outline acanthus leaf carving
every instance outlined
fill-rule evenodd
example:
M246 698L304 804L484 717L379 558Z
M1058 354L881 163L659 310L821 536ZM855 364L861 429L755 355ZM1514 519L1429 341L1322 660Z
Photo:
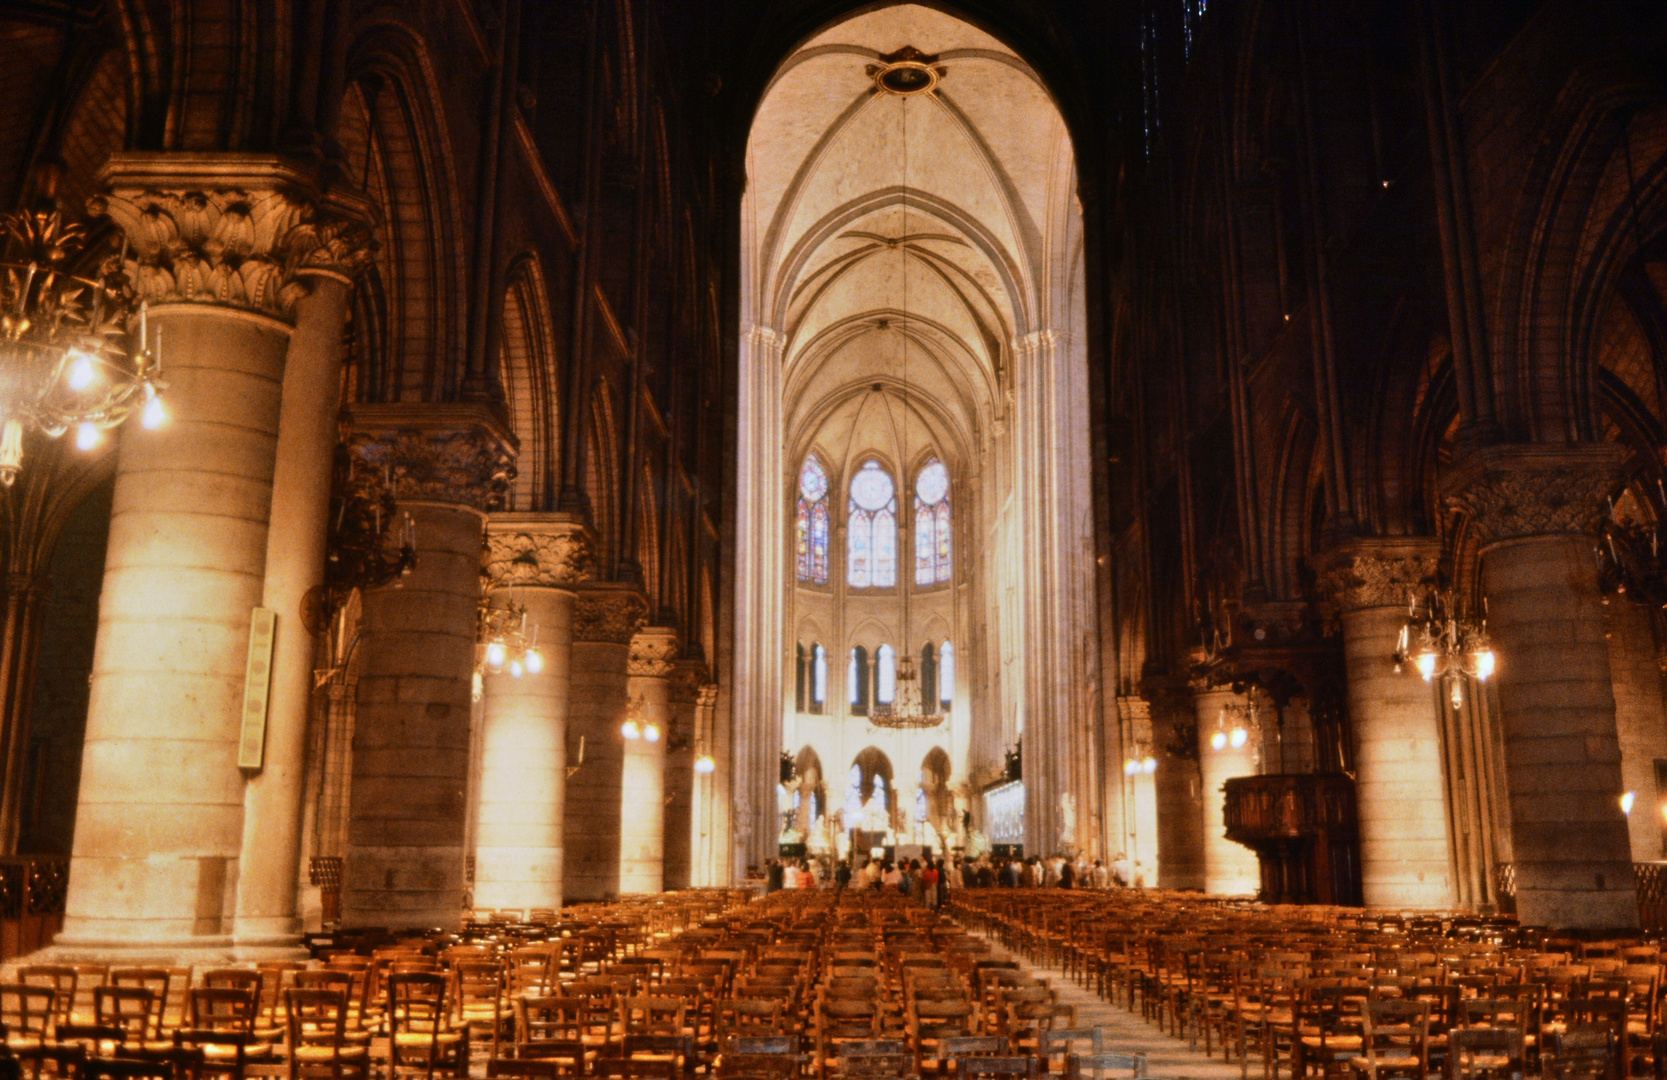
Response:
M1431 582L1436 573L1440 559L1439 545L1434 539L1395 539L1377 541L1367 540L1344 545L1327 553L1317 568L1321 593L1341 611L1355 611L1373 608L1406 606L1412 593Z
M455 430L428 431L404 428L389 432L355 434L348 439L348 447L362 467L382 472L396 500L450 503L487 511L501 508L516 472L514 455L498 436L478 426Z
M594 545L589 534L581 524L553 523L547 527L529 525L511 530L488 529L487 577L492 587L519 586L571 587L593 579L596 573Z
M1449 508L1465 513L1475 534L1484 545L1528 537L1567 534L1594 535L1605 515L1605 496L1619 475L1627 451L1612 444L1546 445L1495 445L1478 450L1459 462L1443 483Z
M576 597L573 619L573 640L580 642L600 642L629 645L634 635L647 623L648 605L642 596L634 591L618 589L582 589Z
M627 671L629 676L666 678L672 675L675 663L681 654L681 646L674 631L664 627L645 627L631 638Z

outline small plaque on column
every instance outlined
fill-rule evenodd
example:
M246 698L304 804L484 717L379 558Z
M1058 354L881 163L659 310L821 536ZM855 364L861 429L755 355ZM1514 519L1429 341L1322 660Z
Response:
M272 609L257 607L252 611L238 760L239 768L257 770L262 769L276 614Z

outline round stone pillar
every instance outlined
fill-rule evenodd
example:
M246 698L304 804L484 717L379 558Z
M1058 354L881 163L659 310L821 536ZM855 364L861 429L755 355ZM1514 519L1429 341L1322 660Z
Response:
M151 347L160 337L170 423L156 432L131 424L122 428L93 672L66 919L57 953L175 956L229 947L244 822L244 776L238 764L252 610L262 603L283 379L296 291L289 254L308 240L311 180L276 158L230 155L201 158L121 154L104 169L111 193L92 201L93 213L107 213L129 238L127 269L148 309Z
M1229 745L1218 751L1211 745L1222 709L1230 705L1246 706L1245 696L1224 687L1198 690L1194 698L1197 724L1202 797L1204 891L1214 895L1257 895L1261 883L1259 859L1253 850L1226 837L1224 783L1232 777L1256 775L1256 747L1249 738L1243 747L1235 748Z
M1593 537L1605 496L1618 472L1623 451L1613 446L1492 446L1468 456L1447 477L1454 503L1467 512L1482 543L1482 584L1489 603L1489 629L1498 658L1498 692L1504 736L1519 919L1525 925L1613 929L1639 926L1627 824L1619 805L1622 783L1615 708Z
M514 677L507 673L485 675L484 726L478 775L479 804L475 842L476 868L474 906L501 909L560 908L563 894L563 844L574 586L591 575L592 543L582 524L565 517L497 514L488 522L489 570L493 603L502 607L511 599L526 606L528 635L536 631L536 645L543 662L541 671Z
M358 407L350 447L362 467L385 476L401 512L411 514L416 528L417 566L408 576L364 592L361 623L360 664L352 754L351 804L342 893L342 925L452 928L459 925L463 898L471 706L485 512L500 500L512 470L507 439L485 412L462 407L387 406Z
M1426 683L1412 670L1396 673L1392 654L1408 611L1409 597L1434 575L1441 550L1434 539L1362 540L1334 551L1325 567L1326 587L1338 609L1343 632L1350 722L1353 736L1363 904L1369 907L1412 908L1450 908L1457 903L1441 718L1438 713L1440 688Z
M666 747L671 734L670 679L680 648L675 630L664 627L644 627L631 641L628 665L627 698L645 725L653 724L661 735L653 741L643 738L625 740L621 776L619 893L624 894L663 891L665 846L665 791Z
M1604 609L1609 633L1608 642L1624 790L1634 793L1634 803L1627 819L1634 861L1651 861L1665 858L1663 806L1655 762L1667 759L1667 715L1650 608L1613 595Z
M571 685L568 730L576 749L583 743L583 756L567 786L563 828L565 855L564 894L569 901L598 900L621 892L622 838L622 809L638 817L648 812L646 801L625 790L624 779L627 740L620 733L627 709L628 666L631 641L646 620L647 604L633 587L611 582L589 582L578 590L574 610Z

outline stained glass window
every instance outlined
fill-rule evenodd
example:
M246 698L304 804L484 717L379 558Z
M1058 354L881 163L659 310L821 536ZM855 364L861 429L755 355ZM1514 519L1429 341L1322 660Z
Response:
M828 485L826 473L816 456L807 455L799 480L795 522L797 579L815 584L826 584L828 579L828 522L826 500Z
M951 578L950 483L947 468L934 457L919 472L915 487L916 538L915 543L915 581L918 586L948 582Z
M893 647L888 644L882 644L877 651L878 669L877 701L881 704L891 704L895 697L895 653Z
M851 479L847 538L848 558L848 583L852 588L889 587L896 585L896 493L892 478L876 460L869 460L858 469Z

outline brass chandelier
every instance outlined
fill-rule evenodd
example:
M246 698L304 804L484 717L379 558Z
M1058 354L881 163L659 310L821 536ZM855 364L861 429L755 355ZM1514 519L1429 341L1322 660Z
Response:
M6 254L0 265L0 484L11 487L23 465L25 432L32 428L54 439L74 427L79 450L96 448L103 434L139 411L144 428L156 428L163 422L160 327L152 352L145 304L137 304L121 255L105 258L96 277L82 277L71 270L88 250L85 229L55 211L18 213L1 216ZM130 336L129 323L137 311L138 333Z
M1457 709L1463 706L1463 684L1467 677L1483 683L1496 671L1497 659L1486 631L1485 621L1465 620L1459 613L1451 593L1430 590L1421 597L1415 593L1409 597L1408 616L1400 631L1394 656L1397 674L1410 662L1426 683L1440 679L1446 686L1452 706Z

